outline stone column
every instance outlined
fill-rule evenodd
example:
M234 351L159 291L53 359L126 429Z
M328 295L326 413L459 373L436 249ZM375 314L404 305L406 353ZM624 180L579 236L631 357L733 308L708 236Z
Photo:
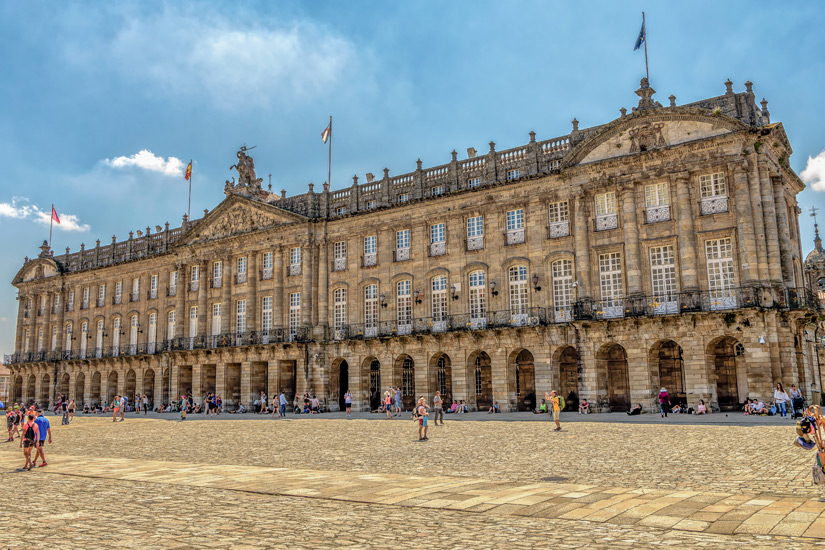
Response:
M69 374L70 377L69 382L69 391L68 398L71 400L76 400L77 396L76 395L76 385L77 369L80 367L75 367Z
M628 295L643 295L641 272L641 263L639 241L639 234L637 218L637 207L635 185L631 185L622 191L621 198L623 211L622 216L622 223L624 239L625 265L627 276L627 283Z
M778 177L771 178L773 189L774 207L778 225L778 230L783 279L787 287L796 287L795 283L793 259L793 246L791 242L791 232L787 212L787 204L782 179Z
M251 389L250 371L251 367L249 361L242 361L240 364L240 402L242 403L251 410L253 409L252 404L257 396L252 396Z
M283 300L284 267L283 256L283 246L280 245L275 248L273 256L273 283L274 287L273 294L273 328L282 328L284 325L284 320L285 316Z
M84 379L84 398L83 403L77 405L87 405L92 406L94 403L91 395L92 379L94 375L94 371L87 368L84 371L85 378Z
M756 238L754 232L754 226L757 219L761 222L762 216L754 217L748 182L748 174L741 165L733 165L729 167L734 174L734 191L736 211L737 237L738 252L743 284L756 284L760 279L759 265L764 263L761 252L756 245Z
M203 398L202 375L202 370L201 365L197 364L193 360L192 371L192 391L193 399L197 402Z
M582 191L582 194L576 196L575 199L571 198L574 215L574 234L575 256L576 276L578 283L578 296L580 299L593 297L590 281L591 274L590 267L589 226L587 216L586 196Z
M222 360L216 364L216 379L215 384L216 390L216 394L220 396L224 403L227 401L228 397L226 391L226 363Z
M173 401L180 397L180 369L177 364L173 364L170 368L171 370L170 393L170 400Z
M329 313L329 298L328 294L329 286L329 278L328 243L326 239L320 244L320 255L318 263L318 314L317 325L320 325L321 330L325 332L326 328L330 326Z
M313 260L314 243L307 242L302 245L302 259L301 274L302 280L301 303L301 325L308 326L312 324L312 288Z
M757 164L758 179L761 196L766 244L768 274L773 285L778 285L783 282L782 269L782 260L780 254L780 244L778 232L776 209L769 169L767 163L764 159L760 159Z
M168 403L167 396L163 395L164 368L161 363L155 373L155 383L153 399L151 400L150 404L152 408L156 408L164 404Z
M698 290L698 261L696 247L696 235L694 225L694 213L692 205L690 180L689 173L682 172L671 177L671 181L676 190L677 204L677 209L674 213L678 221L678 243L679 247L676 253L681 271L682 290Z
M271 360L267 362L267 394L273 398L273 402L278 406L279 402L280 393L283 388L280 387L278 360Z

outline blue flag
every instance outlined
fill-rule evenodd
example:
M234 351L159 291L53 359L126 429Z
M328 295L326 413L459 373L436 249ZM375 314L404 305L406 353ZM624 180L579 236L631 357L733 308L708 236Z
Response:
M644 21L634 47L634 51L638 50L645 41L646 37L646 35L645 26Z

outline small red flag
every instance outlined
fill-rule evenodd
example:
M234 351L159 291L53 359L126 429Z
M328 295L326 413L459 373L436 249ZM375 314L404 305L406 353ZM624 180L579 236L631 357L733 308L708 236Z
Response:
M60 224L60 220L54 207L53 205L52 208L51 219L57 223L58 224Z
M185 180L189 180L191 177L192 166L192 162L191 160L187 167L185 173Z

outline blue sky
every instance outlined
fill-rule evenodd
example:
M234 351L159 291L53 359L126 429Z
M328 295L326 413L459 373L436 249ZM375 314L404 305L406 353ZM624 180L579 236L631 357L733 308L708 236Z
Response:
M825 148L825 111L821 107L825 70L825 7L816 2L598 2L566 3L501 1L441 2L411 2L169 2L5 2L0 5L0 168L0 234L3 244L0 280L10 282L26 255L35 256L48 231L47 214L53 201L65 222L54 231L53 248L58 252L127 237L128 232L168 222L177 227L186 208L187 186L179 172L190 158L195 159L192 213L215 207L223 199L223 185L240 144L257 145L254 156L259 175L290 195L305 192L309 181L320 187L327 174L327 150L319 138L331 114L334 118L332 188L348 186L354 174L412 171L419 156L426 166L448 162L451 150L485 149L492 139L500 150L526 143L532 129L541 140L568 133L575 116L583 127L609 122L635 103L634 91L644 73L644 53L632 51L644 8L647 13L651 83L663 104L672 92L680 104L724 93L724 81L730 77L737 92L751 79L758 99L768 98L772 121L783 121L795 151L791 164L798 173ZM12 352L16 313L15 288L0 284L0 352ZM806 173L820 190L806 189L799 198L801 206L825 206L825 154ZM808 251L811 247L812 221L806 214L801 221Z

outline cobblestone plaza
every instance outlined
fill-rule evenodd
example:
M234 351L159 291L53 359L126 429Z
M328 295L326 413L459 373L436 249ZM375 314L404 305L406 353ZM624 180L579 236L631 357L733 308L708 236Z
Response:
M811 454L791 446L792 423L745 418L755 426L711 415L712 425L698 425L698 418L687 416L669 426L647 416L622 422L563 421L564 431L552 434L548 418L536 422L490 421L482 414L430 428L430 441L418 443L416 425L407 419L340 419L339 415L275 420L249 415L171 423L172 415L143 419L130 414L125 422L113 424L109 418L78 418L68 427L52 420L54 444L46 447L49 466L28 472L18 470L24 461L16 443L0 447L0 486L4 495L18 495L13 512L0 515L0 545L11 548L363 548L429 546L445 548L628 548L668 546L722 548L808 548L825 545L825 503L810 482Z

